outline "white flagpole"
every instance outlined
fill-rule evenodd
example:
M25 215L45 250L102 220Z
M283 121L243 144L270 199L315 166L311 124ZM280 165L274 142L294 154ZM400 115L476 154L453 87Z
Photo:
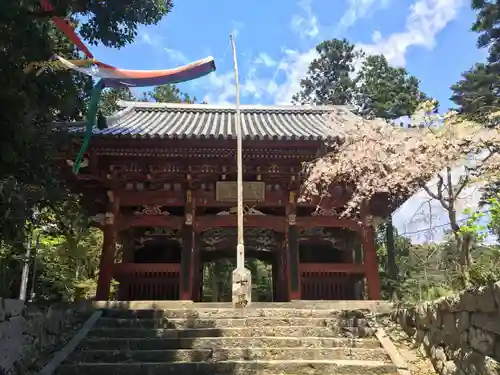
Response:
M251 275L249 271L245 269L244 227L243 214L243 195L242 144L239 85L239 78L237 61L234 35L231 35L230 38L233 56L233 60L235 76L236 100L236 117L235 121L237 144L237 221L237 266L233 274L233 305L237 305L241 307L242 304L246 306L251 302Z

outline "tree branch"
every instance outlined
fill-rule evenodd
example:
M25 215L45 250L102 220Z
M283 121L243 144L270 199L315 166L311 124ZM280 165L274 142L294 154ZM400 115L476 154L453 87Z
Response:
M447 210L449 209L449 204L448 204L443 196L443 190L444 181L443 177L439 174L438 175L438 180L436 188L437 188L437 193L434 193L427 185L423 185L423 188L430 197L434 199L439 201L442 206Z

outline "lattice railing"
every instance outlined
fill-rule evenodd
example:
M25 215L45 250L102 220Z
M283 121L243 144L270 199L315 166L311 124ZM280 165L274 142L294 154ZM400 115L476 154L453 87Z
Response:
M119 299L124 300L179 300L179 286L180 264L176 263L160 263L156 264L142 263L119 263L114 265L114 278L120 283L119 288Z

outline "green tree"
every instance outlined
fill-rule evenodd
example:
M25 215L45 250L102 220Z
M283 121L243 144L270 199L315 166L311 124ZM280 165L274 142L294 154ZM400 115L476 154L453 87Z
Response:
M117 112L120 108L117 104L119 100L130 101L135 100L131 92L128 88L124 88L104 90L101 95L101 99L99 105L99 114L103 116L109 116Z
M36 220L36 215L46 207L48 202L58 202L65 197L63 179L59 176L54 152L65 135L60 132L54 132L52 125L55 120L68 121L82 119L85 115L88 96L93 81L88 77L69 71L47 71L37 76L35 72L25 73L24 69L31 63L45 61L55 54L68 58L81 58L82 54L55 26L50 17L55 14L76 23L78 18L81 34L88 43L95 44L100 42L110 47L121 47L131 42L137 33L138 26L157 23L171 8L171 2L163 0L133 0L100 2L83 0L53 0L54 12L43 12L38 0L19 1L0 1L0 83L2 87L0 94L0 107L7 110L0 111L0 122L2 126L2 135L0 139L0 240L2 269L6 263L10 269L1 271L4 276L11 270L13 275L18 275L30 226ZM13 282L10 291L15 290L17 279L7 275Z
M500 193L496 193L496 194L488 199L488 203L490 206L490 219L489 228L498 238L500 241Z
M469 70L463 73L461 79L456 84L452 86L453 93L451 100L459 106L459 111L468 117L482 122L488 125L498 126L498 118L493 120L488 117L490 113L500 111L500 84L498 79L500 72L500 35L498 31L500 24L500 7L498 1L494 0L472 0L472 8L476 13L476 20L471 29L479 34L477 42L478 48L488 48L488 57L486 63L479 63Z
M293 96L293 102L302 104L313 103L311 104L322 105L328 104L335 105L342 105L351 103L354 96L355 82L352 76L355 70L355 64L359 59L363 57L363 53L356 50L354 45L345 39L340 40L336 39L332 39L323 42L317 45L316 50L319 56L310 63L307 76L300 81L301 91Z
M425 99L425 95L419 90L419 80L414 76L409 75L406 69L391 67L384 55L374 55L366 57L363 62L359 73L356 79L357 86L356 90L355 101L359 114L364 117L376 117L386 119L395 119L404 116L409 116L413 114L421 102Z
M33 73L26 74L23 69L32 62L47 61L54 53L69 58L77 58L81 55L70 41L54 26L49 16L56 15L75 21L78 17L81 34L91 44L101 43L111 47L121 47L131 42L137 33L137 26L157 23L172 7L171 2L163 0L145 0L107 1L104 7L101 2L91 2L84 0L65 0L53 1L55 8L54 12L42 12L38 0L28 0L20 2L0 1L0 83L2 87L0 94L0 107L10 109L0 113L2 132L0 139L0 194L2 198L0 217L0 239L9 242L23 243L25 220L30 220L36 206L42 204L48 195L59 182L53 162L57 138L51 126L54 120L66 120L81 119L85 114L85 105L92 82L90 78L67 71L47 72L37 76Z
M413 114L420 103L425 100L425 96L419 89L419 81L416 77L412 76L403 68L397 68L390 66L387 60L383 55L365 56L364 52L356 49L354 45L345 39L335 39L321 42L316 48L319 56L310 63L307 75L301 82L301 90L293 96L293 103L310 103L318 105L353 105L357 108L357 112L364 117L379 117L387 120ZM360 70L356 73L356 65L361 63Z
M188 94L181 91L177 86L172 84L173 85L163 85L157 86L151 91L144 94L145 100L165 103L185 103L192 104L196 103L196 97L191 98Z
M463 73L460 80L451 87L453 93L450 99L458 106L458 111L467 117L483 123L489 123L489 115L493 112L500 110L500 81L497 74L488 64L478 63L471 69Z
M472 9L476 11L477 15L476 22L472 25L472 30L479 33L477 44L479 48L488 48L489 50L488 63L494 65L496 70L498 71L498 63L500 63L500 35L498 31L500 24L500 7L497 0L472 0Z

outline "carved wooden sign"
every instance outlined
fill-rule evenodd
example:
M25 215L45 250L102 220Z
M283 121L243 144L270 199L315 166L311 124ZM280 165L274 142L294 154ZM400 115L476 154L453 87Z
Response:
M244 201L248 201L259 202L265 200L265 183L262 181L254 181L252 182L243 182L243 195ZM221 181L216 183L216 200L220 202L237 202L237 183L232 181Z

